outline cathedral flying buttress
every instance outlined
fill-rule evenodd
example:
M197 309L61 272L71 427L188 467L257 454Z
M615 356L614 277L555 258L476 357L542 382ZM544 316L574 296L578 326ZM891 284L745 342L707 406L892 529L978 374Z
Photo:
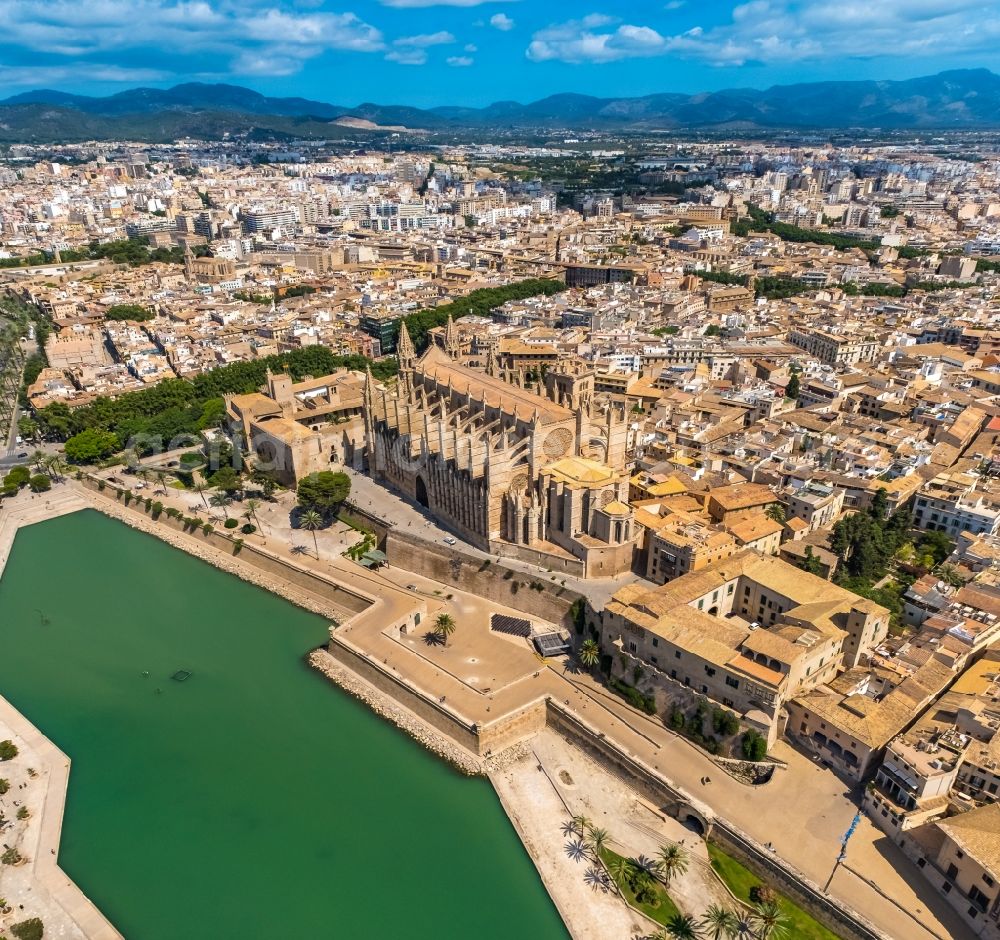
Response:
M394 388L378 387L370 375L366 381L363 409L369 472L406 495L477 547L590 577L611 577L629 569L639 534L627 501L627 417L619 407L598 408L593 401L591 373L559 365L546 374L545 395L495 376L496 361L487 353L486 372L462 364L453 325L449 324L443 346L433 345L418 359L403 324L398 341L399 379Z

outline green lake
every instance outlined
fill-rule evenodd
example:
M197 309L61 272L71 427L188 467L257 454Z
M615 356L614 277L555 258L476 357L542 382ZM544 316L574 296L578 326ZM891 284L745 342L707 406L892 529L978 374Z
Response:
M0 584L0 692L73 759L60 856L61 865L129 940L347 938L523 938L565 940L568 934L488 782L462 777L305 665L304 655L325 640L326 621L92 510L21 529ZM192 672L185 682L170 678L179 669Z

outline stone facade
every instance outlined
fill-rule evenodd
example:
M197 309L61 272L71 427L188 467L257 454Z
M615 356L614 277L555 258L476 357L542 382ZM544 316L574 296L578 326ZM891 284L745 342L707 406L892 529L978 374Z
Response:
M363 398L369 472L422 505L471 544L500 555L522 547L559 559L578 559L586 576L609 577L630 569L639 533L626 499L628 495L627 455L628 425L624 412L614 406L600 411L589 397L572 391L573 382L547 382L548 389L568 405L497 377L494 359L488 356L485 372L460 364L460 348L447 341L452 332L446 329L444 346L433 345L418 361L404 326L399 339L400 378L394 390L377 387L369 377Z

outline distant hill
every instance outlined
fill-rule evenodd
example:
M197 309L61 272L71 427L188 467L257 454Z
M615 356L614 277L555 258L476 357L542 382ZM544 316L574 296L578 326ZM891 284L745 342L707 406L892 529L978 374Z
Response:
M343 118L342 126L402 127L438 131L469 129L672 129L738 126L798 129L952 129L1000 127L1000 77L986 69L968 69L901 81L838 81L774 86L765 90L734 89L690 95L666 93L630 98L603 98L567 92L526 104L506 100L481 108L450 106L429 109L371 103L350 107L301 98L275 98L235 85L188 83L167 89L135 88L106 97L88 97L52 90L29 91L0 101L0 140L73 140L120 137L161 141L184 135L213 137L252 130L302 136L338 136L333 122Z

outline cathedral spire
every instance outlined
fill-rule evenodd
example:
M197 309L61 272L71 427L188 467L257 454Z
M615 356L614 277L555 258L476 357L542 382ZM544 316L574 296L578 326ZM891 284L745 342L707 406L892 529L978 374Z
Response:
M365 376L364 399L366 410L370 410L374 400L374 379L371 370L370 365L366 365Z
M412 342L404 319L401 318L396 350L399 363L401 369L410 369L416 356L415 349Z
M498 370L498 365L494 345L491 344L487 349L485 364L485 371L488 376L496 377Z
M446 325L444 337L445 351L451 358L458 358L461 351L460 342L457 328L454 323L452 316L449 314Z

